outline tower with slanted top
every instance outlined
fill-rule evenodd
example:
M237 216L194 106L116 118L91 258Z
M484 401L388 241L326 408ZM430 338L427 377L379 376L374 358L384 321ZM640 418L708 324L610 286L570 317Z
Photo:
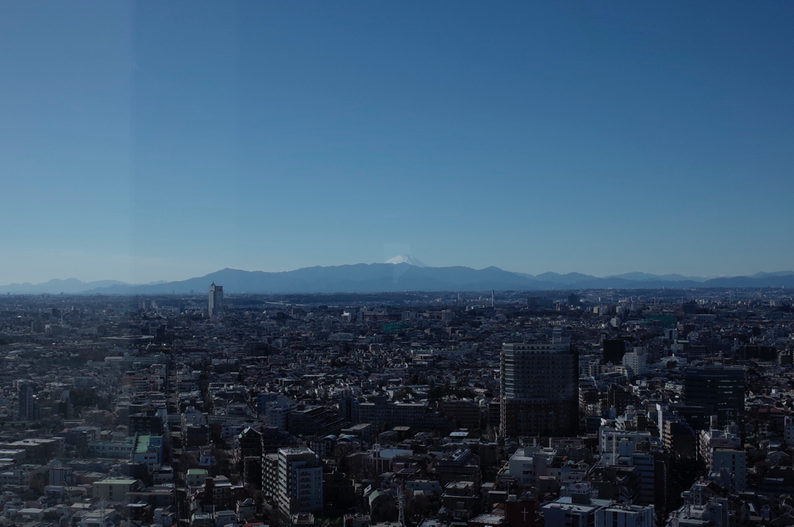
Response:
M223 286L215 285L214 280L209 288L208 311L210 317L211 317L220 313L223 311Z

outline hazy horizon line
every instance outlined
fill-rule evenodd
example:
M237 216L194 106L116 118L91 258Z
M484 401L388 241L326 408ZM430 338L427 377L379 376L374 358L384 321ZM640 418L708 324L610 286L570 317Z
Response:
M0 283L0 287L19 285L41 285L56 281L69 281L76 280L83 283L106 282L117 282L121 284L133 286L150 285L159 283L178 282L206 276L226 270L231 270L247 272L278 273L287 273L305 269L324 267L338 267L364 265L403 265L386 262L357 262L359 263L328 265L310 265L284 270L245 269L241 267L232 267L228 266L212 271L185 276L173 279L159 279L136 282L132 282L117 278L107 278L87 279L70 276L63 278L51 278L39 281L32 280L16 281L11 281ZM427 268L445 268L462 267L477 270L483 270L493 267L510 273L530 276L534 278L546 274L554 274L562 276L577 274L603 279L622 277L626 275L638 273L660 277L675 275L680 276L684 279L700 279L707 280L720 278L749 277L759 274L794 273L792 270L756 271L752 273L736 274L725 273L702 275L679 272L667 272L661 273L636 270L599 275L580 271L561 272L557 271L545 271L537 273L510 270L496 265L490 265L483 267L471 267L464 265L446 265L442 266L426 265Z

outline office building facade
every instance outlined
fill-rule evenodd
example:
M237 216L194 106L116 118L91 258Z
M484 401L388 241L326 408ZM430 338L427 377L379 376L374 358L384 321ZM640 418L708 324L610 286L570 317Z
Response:
M744 423L745 387L745 373L743 368L737 368L717 366L699 368L688 368L685 373L685 401L687 405L704 408L711 415L717 416L718 426L722 427L734 423L742 427Z
M549 342L517 343L505 343L502 349L500 365L502 406L501 404L500 429L501 435L511 437L522 436L568 436L577 434L579 422L578 391L578 355L567 339L557 339Z

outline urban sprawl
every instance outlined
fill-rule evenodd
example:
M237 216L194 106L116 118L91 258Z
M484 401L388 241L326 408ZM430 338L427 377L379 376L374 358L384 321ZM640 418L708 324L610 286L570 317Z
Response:
M500 292L279 295L226 294L213 282L206 296L2 295L0 305L0 527L252 527L256 526L585 527L721 527L794 525L794 366L794 311L790 289L596 290L541 293Z

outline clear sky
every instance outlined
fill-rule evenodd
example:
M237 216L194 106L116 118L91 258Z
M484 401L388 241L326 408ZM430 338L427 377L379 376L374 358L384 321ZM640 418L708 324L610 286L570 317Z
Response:
M58 2L0 2L0 284L71 277L142 282L188 278L224 268L277 271L309 266L383 261L406 251L431 266L497 267L529 273L577 271L602 276L631 271L713 276L794 269L794 2L746 2L441 2L287 2Z

